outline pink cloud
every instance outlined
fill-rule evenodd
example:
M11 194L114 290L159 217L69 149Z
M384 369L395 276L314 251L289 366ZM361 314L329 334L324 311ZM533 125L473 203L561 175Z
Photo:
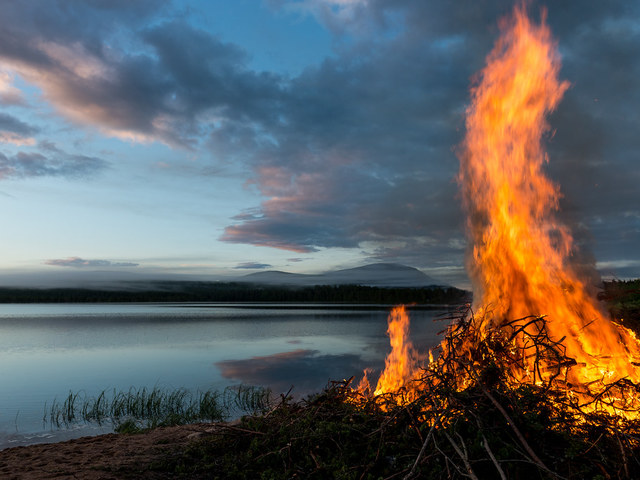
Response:
M17 133L13 132L5 131L0 130L0 143L8 143L19 146L31 146L36 144L35 138L31 137L26 137Z
M0 103L4 105L25 105L26 102L21 91L13 85L14 76L7 72L0 71Z

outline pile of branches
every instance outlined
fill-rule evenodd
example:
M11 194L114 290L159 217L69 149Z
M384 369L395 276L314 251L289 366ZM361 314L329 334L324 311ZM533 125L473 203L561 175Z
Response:
M544 317L527 317L492 327L466 312L461 312L447 330L439 358L424 368L420 377L400 391L374 397L352 389L350 380L332 383L318 396L295 402L286 395L265 415L245 417L236 424L212 427L210 435L158 468L192 478L270 478L411 479L415 478L528 479L613 479L640 478L640 421L606 413L612 399L622 395L640 396L639 387L624 379L608 385L586 386L579 398L572 394L569 384L575 361L567 356L561 340L549 338ZM527 369L534 382L514 382L514 369Z

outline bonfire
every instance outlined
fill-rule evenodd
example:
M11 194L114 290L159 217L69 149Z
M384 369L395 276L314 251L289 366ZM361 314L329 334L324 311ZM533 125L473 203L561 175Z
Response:
M543 14L541 24L532 23L523 5L518 5L511 16L501 22L501 34L471 90L471 102L466 112L466 136L459 150L460 168L458 177L465 210L470 248L467 265L474 287L474 303L455 315L439 346L437 358L419 355L408 339L409 317L402 306L390 314L388 333L393 347L374 389L366 374L350 398L354 403L375 402L383 410L420 403L421 418L431 425L421 455L437 429L444 431L460 417L476 416L478 431L487 455L503 478L505 473L484 436L491 430L479 413L485 404L504 417L522 451L521 460L530 462L548 475L555 476L553 469L542 462L531 444L507 412L515 407L548 416L550 428L570 430L574 433L597 429L601 435L616 435L622 452L637 448L640 399L640 345L634 333L609 319L571 262L575 247L568 227L557 218L561 190L543 172L548 158L542 143L551 133L545 117L555 109L570 84L559 79L560 58ZM469 455L461 438L448 438L466 475L476 478ZM537 405L528 403L534 397Z

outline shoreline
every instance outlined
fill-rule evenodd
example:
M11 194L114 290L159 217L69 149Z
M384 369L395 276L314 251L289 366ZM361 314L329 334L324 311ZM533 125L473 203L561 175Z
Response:
M97 425L81 424L74 427L27 432L0 432L0 452L10 448L43 444L48 443L56 443L84 437L88 437L114 433L113 427L106 425L99 426Z
M133 479L141 478L145 479L166 478L161 469L162 460L180 453L192 442L205 436L221 432L231 424L225 423L197 423L193 424L168 427L160 427L137 434L123 434L111 433L81 437L63 441L12 447L0 451L0 477L9 479L22 480L65 479L104 480L128 478Z

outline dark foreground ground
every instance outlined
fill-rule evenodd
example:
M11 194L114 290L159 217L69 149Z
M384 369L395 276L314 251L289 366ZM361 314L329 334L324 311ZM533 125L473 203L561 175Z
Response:
M12 448L0 451L0 479L23 479L27 480L50 479L114 480L119 479L158 479L173 478L174 472L163 472L162 465L187 448L189 444L205 437L233 427L226 424L194 424L190 425L158 428L142 434L111 434L75 439L63 442Z

